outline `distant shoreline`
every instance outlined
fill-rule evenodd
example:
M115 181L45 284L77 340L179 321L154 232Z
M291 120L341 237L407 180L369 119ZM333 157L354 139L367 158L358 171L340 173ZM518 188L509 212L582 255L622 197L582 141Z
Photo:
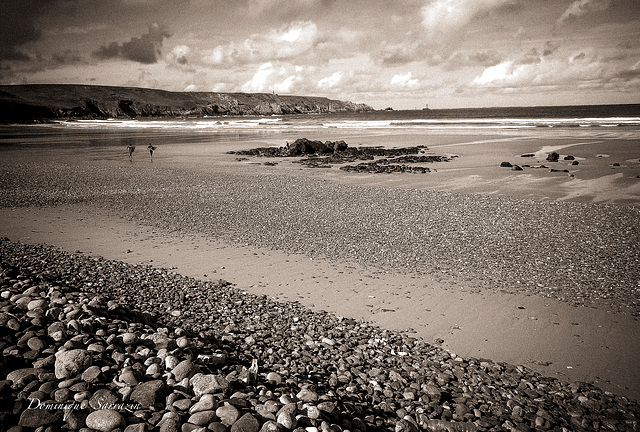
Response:
M228 93L206 92L173 92L145 88L54 84L35 84L31 85L0 85L0 122L25 122L50 119L121 118L137 118L162 117L173 118L187 116L297 114L312 113L371 111L374 109L366 105L314 96L279 95L274 93Z

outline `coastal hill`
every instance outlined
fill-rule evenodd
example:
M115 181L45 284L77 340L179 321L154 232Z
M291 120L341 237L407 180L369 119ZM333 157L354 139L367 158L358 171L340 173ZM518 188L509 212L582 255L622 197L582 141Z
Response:
M77 119L102 118L191 117L226 115L261 115L372 111L370 106L346 101L333 100L323 97L284 95L261 93L172 92L154 89L105 86L48 84L37 84L33 85L0 85L0 122L19 122L39 120L72 118Z

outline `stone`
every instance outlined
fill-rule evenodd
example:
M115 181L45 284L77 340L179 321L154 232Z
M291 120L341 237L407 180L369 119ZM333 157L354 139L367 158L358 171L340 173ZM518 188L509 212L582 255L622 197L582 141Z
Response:
M23 369L18 369L11 372L5 378L13 383L11 384L18 385L24 382L26 377L33 376L32 379L36 378L40 373L44 372L44 369L36 368L21 368Z
M500 167L508 167L510 168L514 166L510 163L511 162L506 161L505 161L500 164Z
M266 377L267 381L275 385L278 385L282 383L282 376L279 374L275 372L269 372Z
M38 428L58 422L63 418L63 414L62 410L47 409L45 406L46 402L35 401L35 402L30 403L29 408L25 409L21 414L18 423L19 426L30 428Z
M27 305L27 309L31 311L33 310L40 309L44 309L47 305L47 300L43 299L37 299L30 301Z
M281 432L283 428L279 423L269 420L271 421L266 421L262 426L259 432Z
M99 381L102 376L101 368L97 366L91 366L85 370L82 374L81 376L82 380L88 383L94 383L98 381Z
M134 344L138 342L139 338L136 334L131 332L127 332L127 333L122 334L121 339L122 337L122 342L126 345L130 345Z
M176 342L173 338L169 338L167 334L161 332L157 332L148 336L148 337L155 345L155 350L163 349L172 350L178 347L177 346Z
M144 409L148 408L160 403L164 403L168 390L167 385L161 380L151 380L153 381L144 382L136 385L130 396L131 399L141 404Z
M212 410L208 410L206 411L200 411L196 412L189 417L187 421L190 423L201 426L205 426L217 419L216 411Z
M395 432L418 432L418 428L417 427L414 423L409 421L405 419L401 419L401 420L397 422L395 428Z
M304 402L314 402L318 400L318 394L315 392L311 390L307 389L302 389L296 396L298 399Z
M228 428L223 424L220 422L212 422L208 427L207 429L212 432L228 432Z
M193 402L189 399L178 399L180 400L175 400L172 404L172 406L181 411L185 411L190 410L191 406L192 408Z
M137 423L135 424L131 424L127 426L124 430L124 432L147 432L148 428L147 429L146 423Z
M90 413L89 413L86 419L86 423L87 427L103 432L109 432L124 425L124 419L119 411L107 409L99 409Z
M239 417L240 413L237 408L230 404L227 403L217 408L215 414L219 418L221 423L228 427L235 423Z
M192 361L187 359L182 361L175 366L172 371L176 381L180 381L185 378L190 378L198 372L198 367Z
M118 396L115 393L108 389L102 388L104 389L99 389L94 392L89 401L89 406L95 410L102 410L109 406L118 402L119 400Z
M558 162L559 158L559 154L557 152L553 152L547 155L546 161L551 162Z
M250 413L246 413L231 426L231 432L259 432L260 428L260 424L256 418Z
M175 418L164 418L159 424L159 432L174 432L185 431L184 427L181 429L179 420Z
M134 386L138 384L138 379L135 372L130 368L126 368L124 369L123 369L119 377L119 381L126 384L130 386Z
M282 410L278 415L276 420L278 424L282 425L285 429L295 429L297 423L295 415L291 412L286 410Z
M57 379L65 379L73 377L90 366L92 362L92 355L89 351L82 349L73 349L66 351L60 352L56 354L55 369L55 374Z
M216 410L218 406L218 402L214 395L210 394L205 394L189 409L189 413L193 413L201 411L210 410Z
M223 377L219 375L197 373L190 379L190 383L196 396L199 397L208 393L214 393L225 392L229 386L229 382Z
M44 340L38 337L31 337L27 342L27 346L31 349L37 351L41 351L47 347L48 345Z

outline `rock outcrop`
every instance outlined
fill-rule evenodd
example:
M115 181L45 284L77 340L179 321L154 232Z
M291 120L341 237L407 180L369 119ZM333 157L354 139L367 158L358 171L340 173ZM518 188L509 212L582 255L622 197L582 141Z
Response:
M171 117L198 117L224 115L264 115L372 111L370 106L346 101L333 100L322 97L283 95L259 93L172 92L153 89L122 87L43 84L39 85L10 85L0 86L0 122L19 122L50 119L73 118L85 119Z

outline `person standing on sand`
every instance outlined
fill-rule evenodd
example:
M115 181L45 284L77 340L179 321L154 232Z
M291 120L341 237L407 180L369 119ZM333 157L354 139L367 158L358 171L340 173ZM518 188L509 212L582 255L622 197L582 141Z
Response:
M153 160L153 151L157 148L151 144L149 144L147 148L148 149L150 154L151 160Z
M128 152L130 161L132 161L132 155L135 149L135 147L131 144L130 143L127 147Z

